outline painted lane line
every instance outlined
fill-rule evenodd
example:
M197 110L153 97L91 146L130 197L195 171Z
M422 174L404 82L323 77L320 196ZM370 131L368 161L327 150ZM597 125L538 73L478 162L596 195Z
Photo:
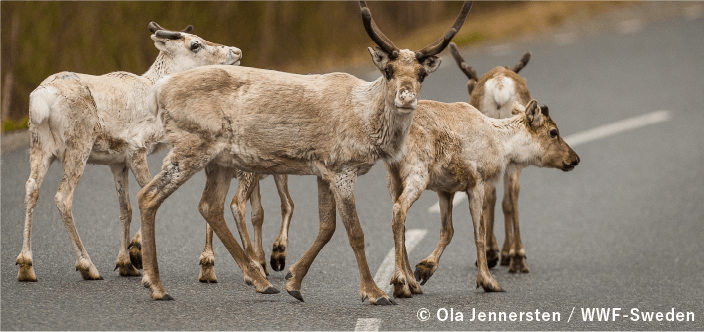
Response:
M355 330L353 331L378 331L381 323L381 319L375 318L359 318L356 323Z
M665 110L661 110L621 121L596 127L592 129L576 133L563 138L573 149L575 146L621 133L627 131L653 124L664 122L670 120L672 116L671 111ZM466 193L457 193L453 201L453 207L467 199ZM427 210L430 213L440 213L439 202L437 202Z
M636 117L613 123L601 126L585 131L574 134L563 138L570 146L575 146L617 134L623 132L639 128L647 125L659 123L667 121L671 118L671 112L666 110L662 110Z
M392 285L389 284L395 268L395 248L392 248L387 254L378 270L374 278L375 283L384 291L388 294L392 289ZM406 249L409 254L419 242L424 238L428 231L424 229L412 229L406 231L405 237L406 241Z
M387 294L391 292L392 286L388 283L393 275L395 264L395 248L392 248L387 254L376 273L373 281ZM420 241L424 238L428 231L424 229L412 229L406 231L405 236L407 253L410 253ZM356 324L355 331L378 331L382 321L381 319L373 318L359 318Z

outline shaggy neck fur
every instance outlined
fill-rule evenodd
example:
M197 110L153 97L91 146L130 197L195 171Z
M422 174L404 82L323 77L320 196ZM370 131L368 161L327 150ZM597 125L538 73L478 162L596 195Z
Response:
M523 115L518 115L505 119L499 119L487 118L493 124L497 134L496 136L503 148L505 161L508 167L516 167L521 168L531 165L535 165L539 166L541 151L540 145L534 140L528 129L527 118Z
M172 71L174 64L173 58L161 50L155 61L151 66L148 71L144 74L142 76L148 79L153 84L160 79L167 76L172 74Z
M393 98L387 100L386 96L389 95L390 86L382 76L375 81L364 85L360 94L360 99L368 100L368 111L363 113L363 122L370 139L370 141L379 157L392 161L398 160L402 154L412 121L414 111L407 114L401 114L394 104Z

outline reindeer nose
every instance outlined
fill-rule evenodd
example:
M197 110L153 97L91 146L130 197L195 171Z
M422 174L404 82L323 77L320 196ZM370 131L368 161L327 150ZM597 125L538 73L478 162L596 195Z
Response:
M580 163L580 159L579 156L576 156L576 161L572 164L575 166L579 164Z
M241 59L242 57L242 51L239 49L234 47L230 49L230 52L234 54L237 57Z
M395 106L398 108L415 109L417 102L416 94L411 92L407 90L402 91L397 93L395 100Z

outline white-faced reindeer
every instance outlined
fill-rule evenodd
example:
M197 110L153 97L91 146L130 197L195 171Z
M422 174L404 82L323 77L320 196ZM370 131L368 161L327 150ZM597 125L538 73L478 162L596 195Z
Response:
M128 248L132 212L129 200L128 169L132 170L140 186L146 185L151 179L145 156L168 144L162 124L149 110L146 98L152 85L161 78L199 66L213 64L238 65L242 54L238 48L212 43L192 34L192 25L179 32L164 29L152 21L148 27L153 34L151 38L160 52L156 60L147 72L141 76L126 72L114 72L100 76L63 72L49 76L30 95L30 151L31 173L26 185L26 210L23 248L16 261L19 266L18 281L36 281L31 250L31 232L33 211L38 198L40 185L50 165L57 159L62 162L64 171L63 179L55 196L55 201L77 256L76 265L83 278L89 280L102 279L82 244L74 224L71 206L74 192L84 170L86 164L110 165L114 178L119 201L122 236L116 267L122 276L137 276L139 272L132 263ZM140 233L133 240L137 254ZM142 257L133 257L138 264Z
M405 249L404 236L407 211L426 189L436 191L439 197L442 226L439 244L430 256L417 265L416 275L420 275L424 282L437 268L440 256L453 236L452 217L452 203L455 192L465 191L469 198L469 206L474 228L474 237L477 253L478 273L476 283L486 291L503 291L488 271L485 253L485 230L481 218L486 186L495 184L506 171L530 165L557 168L567 172L579 163L579 156L561 139L556 125L549 115L546 107L539 107L534 99L525 108L517 102L512 105L514 116L506 119L496 119L485 116L469 104L463 103L450 104L425 100L420 100L406 141L407 153L399 160L385 160L388 187L394 204L392 225L396 251L395 271L391 281L394 286L394 297L408 297L421 292L410 266Z
M524 79L518 75L519 71L526 66L532 53L526 52L515 66L511 68L499 66L496 67L479 78L473 68L467 65L457 49L456 44L451 43L449 48L457 64L469 79L467 86L470 97L469 103L487 116L498 119L512 117L511 108L514 101L518 101L525 106L532 98ZM521 241L518 214L518 199L520 187L519 179L522 168L515 168L503 175L504 181L504 195L502 203L505 225L505 238L501 254L500 265L510 265L508 271L513 273L519 271L525 273L529 272L526 260L525 250ZM494 267L499 260L499 248L494 232L494 211L496 200L496 186L490 185L486 187L484 210L482 215L487 231L487 260L489 268Z
M384 76L370 83L345 73L334 73L322 75L302 75L245 67L209 66L174 75L157 83L152 90L152 103L154 110L162 119L172 149L164 160L162 170L138 195L142 223L144 266L143 284L150 288L152 298L162 300L171 299L160 282L156 253L154 227L157 209L168 196L201 169L206 168L206 185L198 209L242 269L246 283L252 283L258 293L278 293L266 279L258 264L242 250L225 223L223 209L225 196L235 169L264 174L317 175L320 226L317 238L299 261L289 268L285 288L289 294L303 301L300 290L302 281L317 254L330 239L335 231L335 212L339 211L358 264L360 276L360 296L373 304L392 304L393 300L375 284L366 261L364 236L356 211L354 191L357 176L364 174L380 159L392 161L401 158L405 140L412 122L423 79L438 68L441 59L436 55L446 47L462 25L471 7L471 2L464 3L460 13L450 30L441 38L417 52L397 48L376 26L365 3L360 2L365 31L379 47L369 50L373 62Z

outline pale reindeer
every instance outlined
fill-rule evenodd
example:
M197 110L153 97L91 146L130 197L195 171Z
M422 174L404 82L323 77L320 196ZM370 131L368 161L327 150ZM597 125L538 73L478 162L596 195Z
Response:
M154 226L157 209L168 196L201 169L205 168L206 184L198 209L241 268L246 282L254 285L257 293L279 293L266 279L259 264L242 250L225 223L223 209L225 197L234 169L267 174L317 175L320 225L319 232L313 244L296 264L289 268L285 288L290 295L303 301L300 289L302 281L317 254L330 239L336 229L335 212L339 211L358 264L360 276L360 296L373 304L393 304L393 300L375 284L366 261L364 235L357 216L354 195L354 187L357 176L364 174L380 159L393 161L402 157L405 140L412 122L423 79L439 67L441 60L436 55L445 48L463 24L471 7L471 2L466 2L452 27L444 36L417 52L397 48L376 26L365 3L359 2L366 32L379 47L369 50L373 62L384 76L372 82L367 82L345 73L334 73L322 75L299 75L276 71L242 67L208 66L174 75L157 83L153 88L151 97L153 110L162 120L173 150L165 157L161 172L138 193L143 235L144 274L143 284L149 287L152 299L166 300L173 299L165 290L160 280L156 254Z
M388 187L394 204L392 226L395 244L395 270L391 280L395 297L410 297L421 292L410 266L405 248L404 234L407 211L426 189L436 191L439 198L442 225L439 244L432 254L418 264L415 275L425 282L437 268L441 254L453 236L452 217L452 203L455 192L465 191L469 198L469 206L473 224L478 267L476 283L486 291L502 291L501 287L493 278L488 270L485 252L485 230L481 218L486 186L495 184L505 172L531 165L556 168L569 171L579 163L579 156L561 139L556 125L549 115L547 107L539 107L534 99L525 108L516 101L512 106L515 116L505 119L496 119L485 116L469 104L463 103L450 104L433 101L420 100L406 142L408 151L400 160L385 160Z
M18 281L37 281L33 266L31 247L31 232L33 211L38 198L40 185L50 165L57 159L63 163L64 175L55 197L56 204L77 256L75 266L85 280L102 279L82 244L75 227L72 212L72 198L86 164L110 165L114 178L119 201L122 230L121 244L117 259L116 268L122 276L138 276L139 272L132 263L128 248L132 212L129 199L128 178L128 169L132 170L140 186L146 185L151 179L146 160L146 155L156 151L167 144L163 124L148 110L146 98L152 85L161 78L203 65L215 64L238 65L241 58L241 52L238 48L212 43L190 33L194 27L189 27L179 32L167 30L152 21L147 28L153 33L151 37L160 53L148 71L141 76L126 72L114 72L100 76L63 72L49 76L30 95L29 116L31 174L26 184L24 243L16 262L19 266ZM137 254L140 233L132 240ZM137 263L142 259L138 256L134 258Z
M451 43L449 48L457 64L469 79L467 85L470 98L469 103L485 115L494 118L507 118L512 116L511 108L514 101L518 101L525 106L532 98L524 79L518 75L519 71L526 66L532 54L527 51L513 68L498 66L479 78L472 67L468 66L460 54L455 44ZM504 195L502 203L505 225L505 237L500 257L500 264L504 266L510 265L508 271L513 273L519 271L523 273L528 273L529 269L526 262L526 254L521 240L518 213L518 199L520 187L519 179L521 172L521 168L516 168L511 172L504 173ZM487 260L489 269L494 267L499 260L499 248L494 232L494 210L496 203L496 186L490 185L486 187L484 210L482 215L487 231Z

